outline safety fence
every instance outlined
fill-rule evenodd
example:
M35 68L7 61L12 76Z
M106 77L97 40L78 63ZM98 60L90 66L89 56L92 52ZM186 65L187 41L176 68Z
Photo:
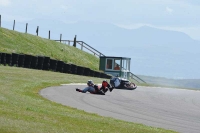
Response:
M36 56L24 54L11 53L1 53L0 51L0 64L4 65L20 67L34 69L51 71L63 73L66 73L80 75L94 77L110 79L113 76L98 71L92 70L89 68L72 64L66 63L62 61L53 59L49 58L51 57L41 56Z
M130 78L131 78L139 83L147 83L139 77L132 73L130 73Z
M83 51L90 53L91 53L96 56L98 57L102 56L106 56L100 52L92 47L90 45L83 41L78 41L76 40L77 38L76 34L73 40L63 40L62 37L63 34L60 34L60 39L58 40L54 40L53 38L53 40L64 44L68 44L69 45L73 43L73 46L82 50ZM16 23L15 19L13 22L12 29L13 30L17 30L16 27L17 24L19 28L20 23ZM37 26L35 32L36 30L36 35L39 36L39 32L46 32L43 30L39 28L41 27ZM25 30L25 33L28 33L28 24L27 22L24 28L24 26L20 28L21 30ZM52 39L51 36L52 32L50 30L46 33L48 33L48 38L49 40ZM0 28L1 26L1 14L0 16ZM10 26L9 30L11 28L11 24ZM31 34L30 31L29 34ZM29 28L31 28L30 26Z

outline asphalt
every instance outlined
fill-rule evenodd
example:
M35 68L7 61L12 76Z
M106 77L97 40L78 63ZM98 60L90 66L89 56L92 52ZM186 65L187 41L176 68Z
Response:
M106 95L97 95L88 93L84 93L76 92L74 88L83 88L87 85L75 84L70 84L68 85L64 85L53 87L49 87L41 90L40 95L52 101L68 106L83 110L90 113L94 113L98 114L102 116L110 117L131 122L140 123L150 126L173 130L183 133L200 133L200 91L180 89L170 88L148 87L142 87L138 86L136 90L129 90L115 89L111 92L107 92Z

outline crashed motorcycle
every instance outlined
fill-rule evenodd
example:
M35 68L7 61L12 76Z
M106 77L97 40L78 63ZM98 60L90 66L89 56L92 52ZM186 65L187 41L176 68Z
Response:
M118 77L114 77L110 79L110 85L117 89L120 89L133 90L137 88L137 85L134 83L129 81L129 80L122 78Z

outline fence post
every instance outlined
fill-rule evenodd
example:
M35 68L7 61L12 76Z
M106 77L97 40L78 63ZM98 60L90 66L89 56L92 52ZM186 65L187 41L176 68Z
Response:
M62 34L60 34L60 44L62 39Z
M13 31L15 28L15 19L13 25Z
M50 40L50 29L49 32L49 37L48 37Z
M27 33L28 23L26 23L26 28L25 33Z
M39 30L39 27L38 25L36 31L38 37Z
M76 47L76 34L74 38L74 42L73 46Z
M81 50L83 50L83 41L81 45Z
M0 28L1 26L1 14L0 16Z

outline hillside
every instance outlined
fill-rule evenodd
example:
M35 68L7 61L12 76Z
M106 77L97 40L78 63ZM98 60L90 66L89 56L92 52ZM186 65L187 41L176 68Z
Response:
M112 24L104 23L80 22L68 24L54 20L37 19L35 20L29 21L29 32L35 35L35 28L38 24L40 27L40 36L47 37L48 30L52 30L52 39L58 39L61 32L63 35L63 39L73 39L74 35L77 35L77 40L84 41L107 56L115 56L130 57L132 60L131 67L131 71L136 74L158 77L174 78L195 79L200 79L200 73L199 69L200 63L200 59L198 58L200 55L199 48L200 50L200 42L191 38L191 37L184 33L175 31L165 30L159 29L152 27L145 26L137 29L126 29L116 26ZM24 24L17 23L16 30L18 26L19 31L24 31ZM11 29L12 24L9 24Z
M98 70L99 64L99 59L93 55L86 52L80 50L80 49L67 45L62 44L51 40L46 39L36 36L29 34L22 33L10 30L4 28L0 28L0 52L11 53L20 53L34 55L47 56L52 58L53 59L61 60L67 63L70 63L75 64L81 66L88 67L94 70Z
M35 55L39 55L48 56L54 59L61 60L67 63L71 63L82 66L88 67L94 70L99 70L99 59L93 55L80 50L71 46L63 44L50 40L36 36L30 34L26 34L10 30L4 28L0 28L0 52L11 53L16 52L14 53L19 53ZM181 88L198 89L200 88L200 83L198 79L175 79L165 78L153 76L147 76L152 74L149 73L151 72L147 72L143 75L139 74L136 75L141 78L148 83L147 84L155 86L162 86L177 87ZM145 85L139 83L134 80L132 81L139 85ZM131 61L134 63L131 63L135 65L135 62ZM131 71L134 72L134 70ZM140 61L142 60L137 60ZM159 69L155 70L156 71Z
M36 27L40 26L39 36L46 38L48 37L48 31L51 30L51 39L58 40L61 33L62 33L62 38L68 40L72 40L76 34L77 36L77 40L85 42L94 48L98 50L107 56L114 56L131 57L131 72L138 75L144 75L156 77L162 77L178 79L200 79L200 73L199 69L200 63L200 59L198 58L200 55L199 48L200 50L200 41L192 39L191 37L184 33L175 31L159 29L157 28L146 26L135 29L126 29L112 24L106 23L95 23L82 21L74 23L66 23L56 20L47 19L37 19L29 21L28 33L35 34ZM25 23L17 22L16 26L16 30L19 31L24 32L25 28ZM6 23L4 27L11 29L12 27L12 23Z

